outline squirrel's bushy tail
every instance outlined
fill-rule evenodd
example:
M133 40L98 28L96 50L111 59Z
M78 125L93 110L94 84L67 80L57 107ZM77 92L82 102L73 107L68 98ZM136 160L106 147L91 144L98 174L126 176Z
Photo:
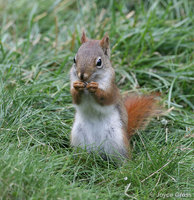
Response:
M156 100L157 95L142 95L142 96L134 94L129 94L131 95L127 95L124 99L124 103L127 111L128 117L128 133L130 138L137 130L144 129L149 122L151 118L160 114L161 113L161 109L159 109L158 102L157 98Z

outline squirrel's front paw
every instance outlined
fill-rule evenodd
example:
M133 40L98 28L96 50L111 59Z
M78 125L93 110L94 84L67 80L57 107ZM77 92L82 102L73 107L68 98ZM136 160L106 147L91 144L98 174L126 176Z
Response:
M98 83L96 82L92 82L88 83L86 87L89 91L89 92L93 93L97 91L98 87Z
M76 90L83 91L85 87L85 83L79 81L75 81L73 84L73 86Z

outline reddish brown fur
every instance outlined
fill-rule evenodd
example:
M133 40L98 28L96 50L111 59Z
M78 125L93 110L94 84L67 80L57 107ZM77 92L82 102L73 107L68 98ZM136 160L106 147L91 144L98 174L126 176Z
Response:
M129 140L127 136L128 134L127 135L126 130L123 129L123 139L125 147L127 150L128 153L129 151L130 145L129 144Z
M85 85L83 82L77 81L73 83L73 89L72 87L71 92L73 99L73 103L75 104L79 104L81 103L81 99L82 95Z
M73 103L78 105L79 103L80 105L81 101L82 92L77 90L74 88L72 89L71 90L72 97L73 99Z
M145 127L149 122L151 118L151 117L155 116L159 114L159 110L157 104L156 96L152 95L139 96L134 94L125 97L124 102L127 112L128 116L128 137L130 138L135 132L137 130L145 128Z
M113 86L112 87L108 89L105 91L99 88L97 88L95 92L93 94L96 101L101 105L110 105L117 101L119 96L119 92L117 88Z
M120 95L119 94L118 88L115 85L105 91L99 88L98 87L98 83L94 82L90 82L92 83L88 83L88 84L86 87L90 93L92 93L93 96L97 102L101 105L110 105L117 101ZM71 92L73 99L73 103L75 104L79 104L81 103L81 99L85 86L83 82L76 81L75 83L74 81L74 86L71 90Z
M84 31L82 33L81 42L82 44L86 42L87 40L88 42L88 37L87 39L86 35Z

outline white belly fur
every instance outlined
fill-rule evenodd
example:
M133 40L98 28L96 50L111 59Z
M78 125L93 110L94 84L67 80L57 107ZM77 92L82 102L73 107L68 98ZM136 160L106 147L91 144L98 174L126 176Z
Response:
M82 103L79 105L75 105L76 111L75 119L72 131L72 145L81 147L86 148L89 152L98 150L97 151L108 154L120 154L125 157L127 154L124 144L123 136L122 131L122 123L120 117L119 112L114 105L106 106L102 106L98 105L91 95L86 93L82 98Z

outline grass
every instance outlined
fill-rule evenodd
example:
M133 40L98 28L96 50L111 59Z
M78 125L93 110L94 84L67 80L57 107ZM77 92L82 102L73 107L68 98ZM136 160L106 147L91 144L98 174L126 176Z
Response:
M9 0L5 1L0 0L0 142L0 199L164 199L168 197L170 199L183 198L183 194L190 200L193 196L193 157L194 103L194 27L193 2L188 0L162 0L116 1L112 0L108 1L42 0ZM129 90L140 92L160 91L162 95L162 102L166 108L174 108L169 115L153 120L147 129L138 133L132 140L133 158L121 166L116 168L112 163L102 160L96 155L89 155L85 152L76 152L70 146L69 136L73 121L74 111L69 90L69 71L74 56L80 44L80 36L82 28L86 30L88 37L100 39L106 31L110 34L112 53L112 63L116 71L117 83L122 92Z

